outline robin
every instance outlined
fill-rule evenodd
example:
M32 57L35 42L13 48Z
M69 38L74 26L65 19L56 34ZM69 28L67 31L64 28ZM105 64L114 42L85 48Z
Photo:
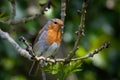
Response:
M37 38L36 39L33 47L33 51L34 51L36 56L42 56L46 58L51 57L49 56L53 56L55 55L57 50L59 49L61 40L61 30L63 26L63 21L59 19L56 18L54 19L49 20L46 24L40 31L38 34ZM29 74L31 75L35 75L37 72L39 68L39 63L41 62L37 61L34 61L30 70Z

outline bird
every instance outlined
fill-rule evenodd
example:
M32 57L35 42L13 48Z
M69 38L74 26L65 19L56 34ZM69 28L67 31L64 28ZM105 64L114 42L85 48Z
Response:
M33 46L33 50L36 56L42 56L46 58L53 56L54 57L60 46L62 36L60 35L62 35L62 31L61 31L63 27L63 21L57 18L55 18L50 20L49 20L39 32L37 37L36 38ZM33 75L33 76L37 74L40 64L40 61L33 61L33 63L29 72L29 75Z

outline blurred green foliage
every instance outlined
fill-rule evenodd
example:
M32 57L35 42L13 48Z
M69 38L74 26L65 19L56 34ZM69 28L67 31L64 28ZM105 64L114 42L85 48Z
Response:
M90 0L90 2L87 9L85 27L85 37L82 38L80 43L80 47L76 53L76 57L84 56L86 54L92 50L96 49L98 47L106 41L110 41L111 42L111 46L107 49L104 50L99 53L101 54L96 55L92 58L82 61L82 66L78 68L83 70L80 71L75 73L75 77L73 74L73 80L120 80L120 50L120 0ZM41 79L41 75L40 71L39 73L36 77L32 77L28 75L29 70L31 66L31 61L28 60L18 54L11 44L7 41L1 38L0 39L0 80L36 80ZM57 0L53 0L53 1L56 6L56 8L52 8L46 12L46 14L42 16L37 18L34 20L24 24L10 25L0 24L0 28L5 31L9 32L12 38L13 37L16 41L21 47L25 48L25 45L18 41L18 37L22 36L26 37L29 42L33 43L36 36L39 30L41 29L48 19L55 18L55 17L60 18L60 12L61 6L60 8L61 1ZM69 51L73 48L74 43L76 39L76 35L74 34L78 27L80 21L80 17L77 13L77 9L81 10L81 5L83 1L84 0L68 0L67 3L67 7L65 25L63 39L63 41L61 45L62 46L59 52L60 53L59 55L63 57L65 57ZM16 2L16 15L15 19L18 20L24 17L26 17L34 14L39 12L40 8L39 4L42 0L15 0ZM7 20L12 13L12 8L8 0L0 0L0 21L3 20ZM56 79L55 75L50 75L48 72L47 76L47 80L54 80ZM59 66L61 69L62 71L62 66ZM68 68L66 67L66 69L70 69ZM52 72L55 73L57 72Z
M57 75L57 79L60 80L66 80L68 76L72 75L73 72L77 72L82 70L80 69L79 69L81 65L81 62L79 61L72 61L68 64L61 62L58 63L58 62L55 64L50 64L44 68L43 69L43 70L48 72L54 75Z

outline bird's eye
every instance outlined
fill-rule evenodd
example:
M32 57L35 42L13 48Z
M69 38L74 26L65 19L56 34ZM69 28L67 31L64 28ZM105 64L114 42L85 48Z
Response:
M57 24L57 22L53 22L56 24Z

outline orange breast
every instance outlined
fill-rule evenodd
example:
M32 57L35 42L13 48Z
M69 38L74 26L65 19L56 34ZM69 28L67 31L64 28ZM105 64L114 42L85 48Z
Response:
M51 43L56 42L58 45L60 43L61 39L61 35L60 31L56 31L52 29L49 29L46 37L46 42L49 44L53 44Z

